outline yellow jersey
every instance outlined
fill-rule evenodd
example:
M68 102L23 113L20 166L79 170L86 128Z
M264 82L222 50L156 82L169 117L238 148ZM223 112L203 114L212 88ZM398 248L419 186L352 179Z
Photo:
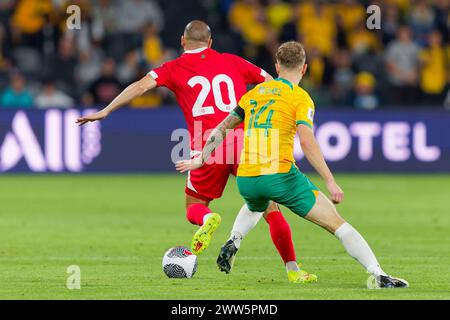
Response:
M293 155L294 139L298 125L302 124L313 127L314 111L314 104L308 93L303 89L282 78L260 84L245 94L241 99L238 107L244 116L244 141L237 176L256 176L289 172L295 160Z
M423 61L423 66L421 70L420 79L420 85L423 91L428 94L439 94L443 92L447 83L447 73L448 67L446 57L445 49L442 47L438 47L432 48L425 49L421 51L420 56Z

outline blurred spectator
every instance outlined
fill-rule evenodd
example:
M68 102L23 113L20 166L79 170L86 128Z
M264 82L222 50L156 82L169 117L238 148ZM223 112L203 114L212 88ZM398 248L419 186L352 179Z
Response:
M6 59L10 59L11 55L11 45L10 40L8 37L7 29L5 27L1 22L0 24L0 64L6 60Z
M313 87L319 88L322 84L323 77L324 71L325 66L323 58L319 50L314 48L309 51L308 56L308 74L306 75L306 79Z
M230 9L229 17L229 21L237 37L233 40L238 43L243 40L243 45L240 53L270 73L274 73L273 54L277 46L277 31L269 25L265 9L259 0L237 0Z
M158 34L158 31L154 24L148 23L144 30L144 38L143 49L145 58L148 63L152 66L157 66L161 64L163 60L164 56L164 50L162 42Z
M441 33L446 44L449 40L450 20L450 1L446 0L435 0L434 12L435 14L435 21L436 27Z
M77 94L74 87L75 73L75 69L77 64L76 51L73 39L68 37L64 37L60 39L58 51L56 54L50 57L47 62L46 75L52 77L63 90L73 95Z
M325 56L329 56L335 44L336 28L332 6L322 1L316 1L312 3L308 2L303 3L298 7L299 12L298 31L300 36L300 40L303 41L307 51L313 48L318 49L321 54Z
M90 50L79 53L78 62L76 67L75 72L76 83L78 83L80 87L80 91L84 91L87 87L99 77L101 73L101 67L103 56L101 51L94 48Z
M292 14L290 20L285 23L281 29L279 35L278 34L278 39L280 43L299 39L298 32L299 10L294 7L292 7Z
M236 0L234 4L231 6L229 16L231 26L240 34L247 43L258 46L263 45L265 42L269 32L265 19L264 11L258 0Z
M142 34L143 30L147 23L152 23L159 31L162 27L164 22L164 17L160 8L156 2L151 0L128 0L126 1L118 1L115 10L119 13L116 17L117 29L117 33L111 41L115 41L114 51L112 53L116 59L122 59L124 54L130 49L138 47L142 47L143 43Z
M118 16L120 12L118 9L118 5L116 0L97 0L92 3L92 14L93 18L92 27L92 35L94 43L100 44L105 54L109 56L120 57L124 50L123 47L127 44L122 42L126 40L118 33Z
M353 100L353 106L358 109L370 110L374 109L378 107L380 103L378 96L375 93L375 89L376 81L373 75L367 72L362 72L356 75L355 82L355 96Z
M3 0L1 1L0 2L0 23L4 25L5 25L9 22L12 12L13 12L16 0Z
M389 45L385 53L388 74L390 82L392 86L392 96L393 102L399 105L410 104L417 100L417 93L419 58L418 60L419 49L418 45L413 42L410 28L406 26L402 26L398 31L396 40L392 41Z
M62 91L58 90L54 81L50 79L46 79L40 91L35 100L35 104L37 108L45 109L46 108L66 108L74 106L75 104L74 100Z
M352 68L352 65L350 53L346 50L341 49L334 53L328 66L326 72L327 83L331 86L331 98L334 104L340 105L344 105L350 103L350 96L354 81L354 72Z
M269 0L268 5L266 11L267 19L269 23L275 30L278 34L282 30L283 26L291 20L293 16L293 9L291 5L281 0Z
M26 83L24 78L21 74L17 72L13 72L10 77L11 86L4 90L0 96L0 107L5 108L31 108L33 104L33 98L30 92L26 88Z
M336 13L342 20L342 24L345 31L348 32L352 31L356 27L360 25L362 21L365 21L366 15L365 9L362 4L355 0L344 0L336 3Z
M431 31L435 26L435 15L433 9L429 5L426 0L416 0L409 14L408 20L413 32L415 38L418 42L420 46L426 45L427 37L427 33Z
M6 35L4 26L0 23L0 72L6 69L7 65L9 65L9 60L10 56L8 50L10 49L8 44L6 40Z
M450 65L444 48L442 44L442 36L439 31L436 30L428 35L428 47L422 50L420 54L421 67L420 78L420 85L423 95L423 103L434 105L443 103L445 91L444 90L446 86L449 67Z
M93 37L95 41L102 41L110 36L116 32L117 28L117 17L118 13L117 8L112 0L98 0L93 2L92 6L93 26Z
M23 44L35 47L36 48L41 48L43 41L42 29L53 12L52 0L18 0L11 21L12 28L14 37L20 40Z
M348 45L354 55L360 55L370 51L376 51L380 49L380 45L378 39L373 31L367 29L365 25L364 21L360 21L355 25L353 30L348 33Z
M117 9L120 14L117 15L118 30L123 33L131 34L142 31L143 27L149 22L153 23L160 31L164 23L164 17L160 7L155 1L149 0L129 0L125 1L120 1L119 7Z
M402 15L406 14L406 13L410 8L410 6L411 0L384 0L387 4L391 4L394 5L400 9Z
M88 92L83 99L83 103L87 105L104 105L108 104L122 91L122 87L115 75L116 71L116 65L115 61L111 58L106 58L102 65L101 75L98 79L94 81L90 87Z
M382 39L383 43L386 44L395 39L396 33L400 25L400 19L399 10L397 6L392 4L387 4L384 9L384 14L382 24L383 22L382 33L383 34Z
M118 83L129 84L141 73L168 60L174 52L179 50L179 37L186 22L199 17L207 20L213 30L214 47L221 51L236 53L274 74L273 53L281 41L298 40L305 44L309 68L303 84L320 104L351 106L358 87L354 82L355 73L368 72L376 79L375 91L383 104L441 104L448 89L450 50L449 41L450 19L450 0L209 0L190 2L151 0L0 0L0 91L8 86L11 67L17 68L30 83L32 88L41 86L42 80L49 77L55 80L56 87L79 103L103 100L104 92L114 91ZM380 5L382 12L381 30L368 30L365 25L367 5ZM68 30L66 24L66 8L73 4L81 7L81 30ZM155 97L146 97L134 103L159 105L161 101L168 102L169 95L158 89ZM104 56L113 58L118 67L113 66L114 72L106 77L102 73ZM94 82L102 84L91 91ZM162 28L165 24L171 28Z
M136 49L135 49L128 51L123 62L119 66L117 72L117 77L118 79L122 84L127 85L131 82L136 79L138 72L138 66L139 58L138 53Z

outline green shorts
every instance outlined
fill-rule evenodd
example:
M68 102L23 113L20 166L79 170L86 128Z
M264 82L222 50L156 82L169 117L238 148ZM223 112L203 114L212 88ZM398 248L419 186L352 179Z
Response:
M237 177L237 183L240 194L242 195L251 211L259 212L263 212L267 209L270 199L285 206L298 215L302 217L306 216L315 204L317 195L319 190L294 164L288 173L279 173L275 174L250 177Z

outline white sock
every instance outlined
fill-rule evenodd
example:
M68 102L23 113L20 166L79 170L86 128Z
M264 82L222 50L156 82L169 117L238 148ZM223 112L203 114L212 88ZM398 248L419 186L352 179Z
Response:
M287 271L298 271L300 270L298 265L296 261L290 261L285 264L286 270Z
M236 231L232 231L229 240L233 241L233 242L237 249L238 248L240 247L241 239L242 241L243 237L240 233Z
M348 223L345 223L337 229L335 235L340 241L345 248L349 255L355 259L370 273L375 276L382 275L386 275L380 266L374 254L368 244L362 236Z
M209 214L204 215L203 219L203 223L204 225L207 220L212 214L213 213L209 213Z
M237 248L239 248L241 240L254 228L263 215L263 212L253 212L249 210L247 204L244 204L240 210L235 220L229 240L232 240Z

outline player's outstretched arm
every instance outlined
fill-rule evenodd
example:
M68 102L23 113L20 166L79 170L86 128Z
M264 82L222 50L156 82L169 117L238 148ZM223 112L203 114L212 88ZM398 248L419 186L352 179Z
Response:
M236 128L243 120L241 117L232 112L213 130L208 138L206 143L200 155L194 159L178 161L176 164L176 170L182 173L200 168L208 160L212 153L222 142L225 138L229 130Z
M297 127L297 132L299 136L302 149L308 161L314 168L319 174L326 183L327 188L330 193L332 201L337 204L343 201L344 194L341 188L337 184L334 179L333 175L325 161L319 145L316 140L312 128L300 123Z
M128 103L135 98L156 87L156 81L150 76L146 75L141 79L133 83L126 88L106 107L100 111L77 119L76 123L80 125L80 126L92 121L102 120L108 116L112 112L118 109L124 105Z

